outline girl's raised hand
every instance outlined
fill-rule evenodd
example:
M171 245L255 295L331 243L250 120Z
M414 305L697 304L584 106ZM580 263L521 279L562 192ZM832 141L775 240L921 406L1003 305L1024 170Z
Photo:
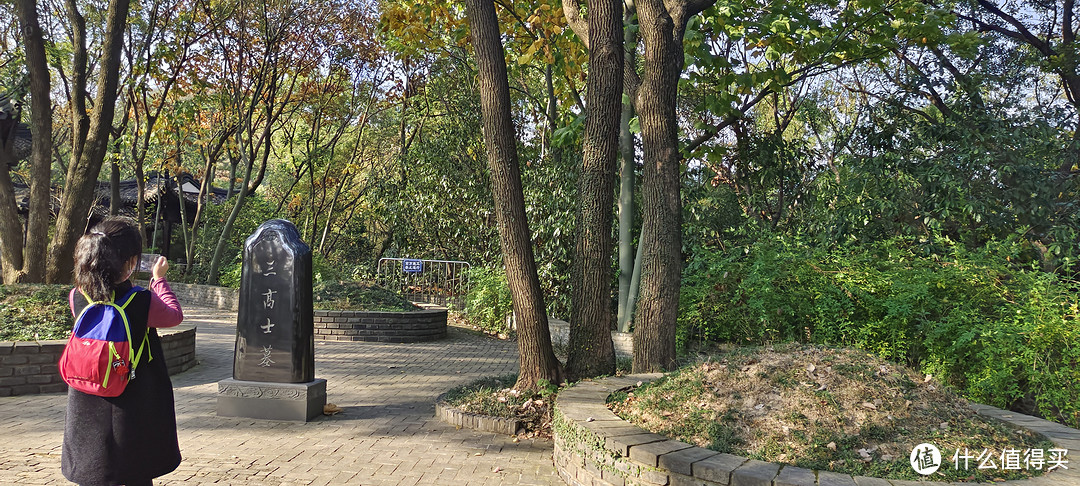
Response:
M153 279L162 279L164 278L169 267L168 260L163 256L159 256L157 260L154 263L151 271Z

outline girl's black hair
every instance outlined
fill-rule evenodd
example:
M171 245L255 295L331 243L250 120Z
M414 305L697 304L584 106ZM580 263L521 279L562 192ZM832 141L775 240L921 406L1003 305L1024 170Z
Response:
M142 253L142 237L136 223L129 218L117 217L110 217L101 221L79 239L75 248L74 283L94 301L112 301L115 285L126 280L125 266L128 261Z

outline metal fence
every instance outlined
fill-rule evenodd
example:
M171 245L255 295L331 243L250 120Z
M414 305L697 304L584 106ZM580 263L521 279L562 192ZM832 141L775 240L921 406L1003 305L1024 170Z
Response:
M463 308L465 296L469 288L468 271L471 267L469 262L396 258L381 258L377 266L377 275L379 283L387 288L399 290L407 299L416 302L423 302L446 306L453 305L458 308Z

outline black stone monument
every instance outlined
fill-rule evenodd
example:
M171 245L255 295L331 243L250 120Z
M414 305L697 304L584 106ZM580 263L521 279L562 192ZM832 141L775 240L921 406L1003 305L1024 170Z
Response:
M326 380L314 379L314 330L312 300L312 256L310 248L301 239L295 226L288 221L277 219L265 222L244 242L233 377L219 382L218 415L268 419L308 421L322 413L326 400Z

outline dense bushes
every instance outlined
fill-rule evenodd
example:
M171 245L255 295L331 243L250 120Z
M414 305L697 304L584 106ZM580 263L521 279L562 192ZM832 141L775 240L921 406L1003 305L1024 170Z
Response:
M469 271L470 288L466 296L464 314L467 321L471 324L487 332L495 334L508 332L508 321L513 312L511 298L505 273L501 267L496 269L477 267Z
M780 238L764 238L752 245L725 253L699 252L687 267L680 308L680 336L683 343L689 338L746 343L764 343L790 340L853 346L918 367L940 378L974 401L1032 412L1074 426L1080 425L1080 330L1077 319L1078 284L1015 262L1030 260L1030 251L1021 240L994 242L972 252L947 240L896 239L850 248L823 250Z
M72 287L65 285L0 285L0 341L26 341L60 339L66 339L71 331L74 321L68 302L68 294Z

